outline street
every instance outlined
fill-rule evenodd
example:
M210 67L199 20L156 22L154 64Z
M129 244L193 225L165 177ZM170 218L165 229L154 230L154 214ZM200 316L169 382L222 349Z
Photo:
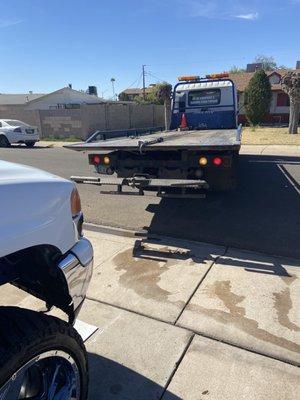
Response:
M161 199L149 192L144 196L123 196L104 194L99 195L100 187L88 185L78 185L86 221L87 222L109 227L119 227L136 231L142 231L185 239L205 242L278 255L299 258L300 254L299 240L300 234L300 210L299 193L300 171L300 157L287 155L282 156L247 154L241 154L240 159L240 167L239 186L237 190L228 194L210 193L206 199ZM78 153L61 148L50 148L38 147L31 149L16 146L8 149L0 149L0 159L16 162L37 167L67 178L73 175L89 175L94 173L87 164L87 154ZM103 190L113 190L104 186Z
M86 221L84 234L92 243L94 251L94 271L85 302L79 314L75 327L85 342L90 366L89 399L176 400L196 400L208 397L213 400L226 399L296 399L298 391L299 341L299 271L300 250L297 242L300 232L300 208L299 203L300 159L296 149L293 154L281 148L281 156L274 156L259 147L248 147L240 157L240 184L236 191L227 194L211 193L204 199L161 199L149 192L144 196L100 194L98 186L78 185ZM87 164L87 155L70 151L60 147L27 149L16 147L0 150L0 158L37 167L65 177L94 174ZM17 305L23 309L44 310L44 303L11 285L4 285L0 306ZM49 314L65 319L63 313L54 307Z

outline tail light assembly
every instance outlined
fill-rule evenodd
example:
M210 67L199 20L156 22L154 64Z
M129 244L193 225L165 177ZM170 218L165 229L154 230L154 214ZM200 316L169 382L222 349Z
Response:
M111 160L109 156L108 155L90 154L89 157L89 164L94 166L97 172L101 174L112 175L114 172L114 168L111 164Z
M105 165L109 165L111 161L109 156L105 155L95 155L91 154L93 155L89 155L89 164L97 166L102 164Z
M223 156L200 156L198 160L199 165L202 167L230 167L232 161L230 156L225 156L227 155Z

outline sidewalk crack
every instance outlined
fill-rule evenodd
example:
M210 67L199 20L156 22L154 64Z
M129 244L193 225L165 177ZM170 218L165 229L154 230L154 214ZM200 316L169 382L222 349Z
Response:
M169 377L165 385L161 396L160 396L159 400L163 400L163 398L165 395L169 386L181 363L187 352L188 351L195 336L194 332L190 337L183 351L178 360L175 364L174 368Z
M185 305L177 317L173 324L176 325L178 321L182 315L186 308L189 304L195 294L199 288L203 281L204 281L208 274L211 270L213 266L217 263L219 259L223 257L227 254L229 247L227 245L222 255L217 256L202 278L200 280L191 294L187 301Z

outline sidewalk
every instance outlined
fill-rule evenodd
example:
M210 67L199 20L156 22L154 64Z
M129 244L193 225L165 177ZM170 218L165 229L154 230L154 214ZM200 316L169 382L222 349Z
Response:
M96 332L86 341L90 361L91 385L89 400L153 400L248 399L297 400L300 389L298 366L300 362L299 270L300 260L285 259L201 243L177 240L164 237L154 237L147 239L123 236L121 230L114 234L103 234L97 227L89 226L86 236L92 241L95 253L95 268L87 299L79 315L80 320L97 328ZM14 304L19 303L23 308L38 305L39 301L9 286L6 289L6 303Z
M266 155L291 156L299 157L300 155L300 146L298 145L242 145L241 148L240 154Z

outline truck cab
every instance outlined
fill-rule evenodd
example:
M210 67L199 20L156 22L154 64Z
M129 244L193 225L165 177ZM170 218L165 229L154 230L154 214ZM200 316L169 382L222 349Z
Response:
M185 115L188 128L193 130L222 129L232 129L237 128L237 95L234 83L228 78L228 74L223 73L221 74L207 75L205 79L200 79L199 76L187 76L179 77L179 82L174 86L172 107L171 124L170 129L176 129L180 127L183 114Z

